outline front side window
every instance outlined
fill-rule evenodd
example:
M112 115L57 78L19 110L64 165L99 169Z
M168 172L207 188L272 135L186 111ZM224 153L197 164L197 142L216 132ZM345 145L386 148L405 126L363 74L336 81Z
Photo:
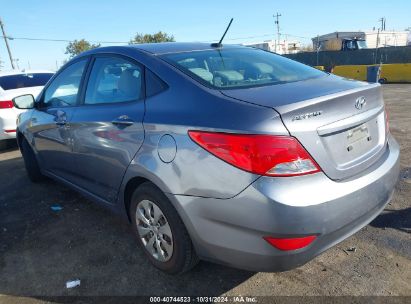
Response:
M46 107L59 107L72 106L76 105L77 101L77 97L83 73L86 66L87 60L85 59L72 64L63 70L51 83L45 91L44 96L43 105Z
M47 82L53 75L53 73L26 73L28 74L23 74L9 75L0 77L0 87L4 90L10 90L29 87L44 86Z
M142 68L138 65L124 59L115 57L102 57L95 59L87 86L85 98L85 104L95 104L114 103L134 101L143 98L142 75Z
M211 49L211 50L176 53L163 55L164 59L203 84L210 86L217 89L224 89L248 87L252 87L264 85L271 85L299 81L324 76L327 74L318 70L286 58L272 53L257 49L251 48L232 48L230 49Z

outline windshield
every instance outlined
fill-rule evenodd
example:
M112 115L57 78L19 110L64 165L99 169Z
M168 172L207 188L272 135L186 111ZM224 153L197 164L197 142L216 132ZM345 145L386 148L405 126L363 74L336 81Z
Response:
M52 73L31 73L29 74L20 74L4 76L0 76L0 87L4 90L9 90L23 88L27 87L44 86L47 82L53 75Z
M357 40L358 49L366 49L367 47L366 41L364 40Z
M163 58L200 82L217 89L224 89L259 86L299 81L326 75L325 73L318 70L286 58L269 52L252 48L240 48L236 49L218 49L169 54L163 55Z

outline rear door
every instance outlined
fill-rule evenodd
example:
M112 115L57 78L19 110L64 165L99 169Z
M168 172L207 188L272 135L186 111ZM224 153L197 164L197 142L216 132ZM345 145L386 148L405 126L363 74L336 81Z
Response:
M42 168L54 174L67 180L72 181L75 168L72 157L72 147L70 121L76 109L78 103L82 80L84 76L88 62L88 58L83 58L72 63L61 71L49 84L36 104L36 109L31 118L29 130L33 134L34 144L38 153Z
M108 202L113 202L116 196L126 169L143 143L144 138L143 119L145 109L144 98L144 69L139 63L124 57L109 55L96 55L91 67L82 100L82 104L72 117L71 124L73 139L73 156L76 169L75 183L86 190Z

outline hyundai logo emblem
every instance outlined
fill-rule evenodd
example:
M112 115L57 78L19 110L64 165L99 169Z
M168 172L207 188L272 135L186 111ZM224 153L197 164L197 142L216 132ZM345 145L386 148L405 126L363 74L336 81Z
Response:
M358 97L355 102L355 108L359 110L361 110L366 104L366 100L364 96L360 96L362 97Z

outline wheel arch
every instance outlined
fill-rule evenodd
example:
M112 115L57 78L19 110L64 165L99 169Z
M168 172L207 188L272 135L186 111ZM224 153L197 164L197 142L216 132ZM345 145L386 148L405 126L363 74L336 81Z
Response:
M125 210L128 220L131 221L129 212L129 208L131 203L131 199L134 192L139 186L146 182L150 182L152 184L167 197L171 192L163 181L157 176L143 170L142 171L138 170L134 167L135 168L130 168L124 180L122 195L120 198L120 203ZM180 207L176 206L175 202L169 199L170 202L177 211L182 219Z
M21 147L22 142L25 137L24 136L22 132L18 129L16 133L16 137L17 141L19 147Z
M122 196L119 202L124 211L128 221L131 222L131 219L129 211L132 196L135 190L145 182L149 182L153 185L166 196L170 203L175 209L176 211L191 236L192 226L191 221L176 199L174 199L169 190L158 177L154 176L146 176L142 174L138 174L131 177L127 179L123 188ZM158 182L154 181L158 180Z
M136 176L128 180L126 185L124 189L123 200L123 202L128 221L131 222L130 214L129 212L129 208L131 203L131 199L134 192L139 186L146 182L149 182L155 185L153 182L146 178L140 176Z

